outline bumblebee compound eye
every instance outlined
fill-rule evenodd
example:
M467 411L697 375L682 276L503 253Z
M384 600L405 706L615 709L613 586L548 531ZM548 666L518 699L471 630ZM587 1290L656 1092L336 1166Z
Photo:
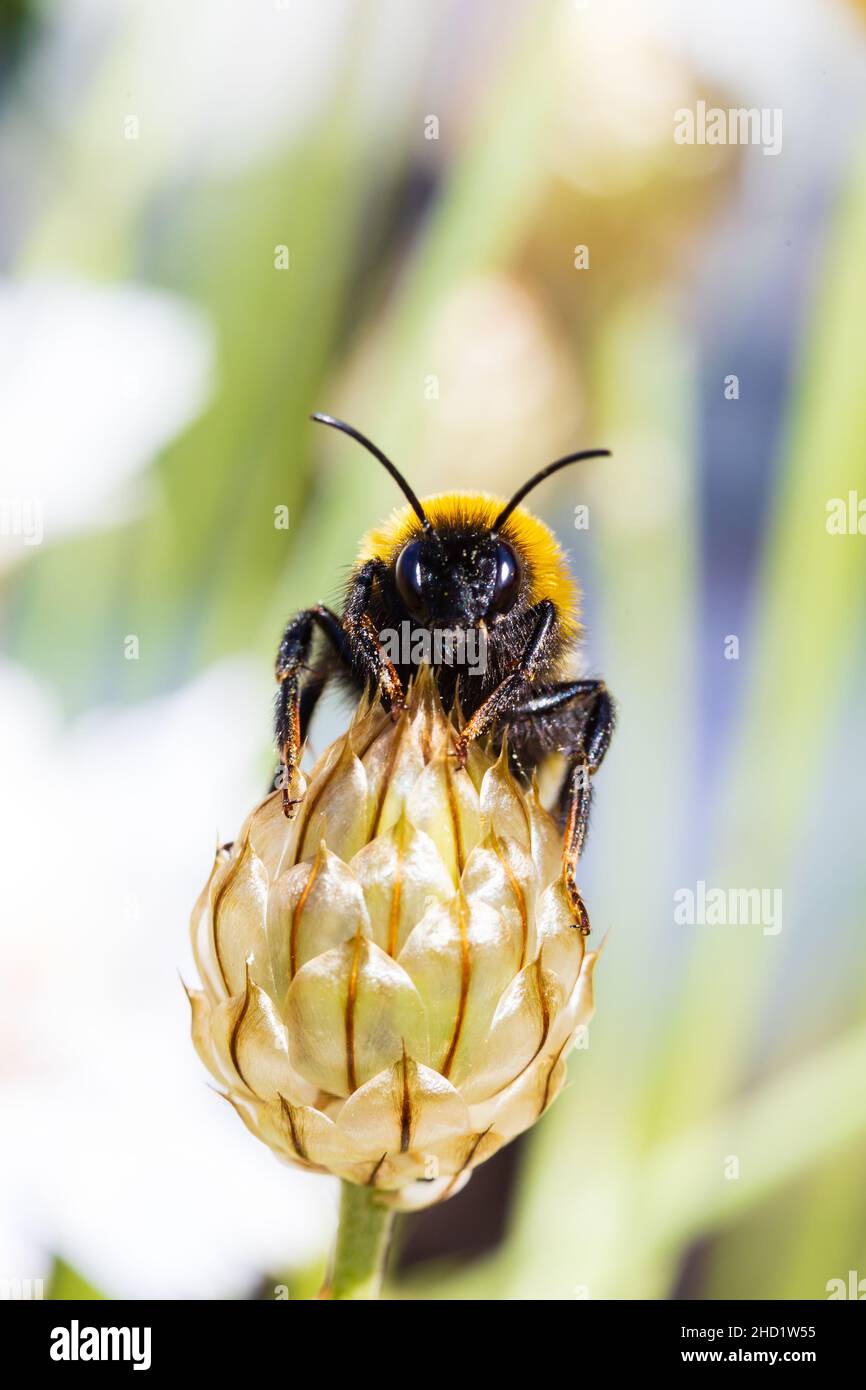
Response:
M494 613L505 613L513 607L520 589L521 573L517 558L510 546L500 540L497 544L495 556L496 574L493 593L489 612Z
M408 543L399 554L395 568L395 581L399 595L409 611L417 613L424 605L424 586L421 566L423 547L420 541L415 540Z

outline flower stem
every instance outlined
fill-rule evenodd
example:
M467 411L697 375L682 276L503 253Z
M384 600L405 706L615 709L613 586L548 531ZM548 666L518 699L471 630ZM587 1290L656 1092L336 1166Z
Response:
M356 1300L375 1299L379 1296L393 1223L393 1214L376 1200L375 1189L343 1181L336 1243L328 1282L321 1296L335 1300Z

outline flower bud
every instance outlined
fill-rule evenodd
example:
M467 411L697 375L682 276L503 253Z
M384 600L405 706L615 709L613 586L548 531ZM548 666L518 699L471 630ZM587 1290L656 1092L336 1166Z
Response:
M323 754L308 780L299 774L291 794L302 799L295 818L287 821L277 792L252 811L233 847L220 850L192 917L193 948L203 987L190 993L193 1038L200 1056L251 1131L285 1161L378 1189L383 1201L403 1209L422 1207L459 1191L476 1166L540 1118L565 1083L567 1053L592 1014L592 974L596 956L574 924L561 881L561 836L553 819L511 773L507 756L473 745L464 770L451 754L456 735L426 672L409 692L407 708L394 720L377 706L361 709L347 733Z

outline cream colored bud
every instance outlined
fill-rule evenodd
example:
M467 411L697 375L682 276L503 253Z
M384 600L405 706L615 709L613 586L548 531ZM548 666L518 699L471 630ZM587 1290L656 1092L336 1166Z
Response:
M251 1131L285 1160L373 1187L393 1206L414 1209L451 1195L467 1182L472 1169L540 1118L565 1081L565 1057L592 1015L592 974L596 957L573 924L561 882L561 834L533 791L520 787L506 761L474 745L464 771L451 754L455 735L427 674L415 683L406 710L395 722L378 707L365 709L291 794L304 797L295 819L286 820L277 792L252 811L231 851L220 851L192 918L193 947L203 987L191 993L194 1042L202 1059Z

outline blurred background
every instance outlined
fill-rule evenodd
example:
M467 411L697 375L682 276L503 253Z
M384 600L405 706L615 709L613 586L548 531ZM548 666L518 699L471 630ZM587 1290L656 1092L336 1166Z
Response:
M399 500L386 474L360 451L306 422L310 409L333 411L373 436L423 493L459 485L508 492L559 452L606 444L615 458L558 476L532 502L562 539L585 590L585 672L605 675L620 704L619 728L601 776L582 878L597 940L607 933L590 1048L572 1055L570 1085L541 1126L486 1165L457 1199L404 1222L391 1296L430 1299L827 1298L828 1280L866 1277L866 937L864 929L864 546L856 510L866 488L866 7L847 0L652 1L391 0L5 0L0 7L0 601L0 842L3 848L0 1011L0 1277L42 1279L53 1297L269 1297L280 1281L298 1298L315 1292L335 1224L335 1184L280 1167L211 1090L188 1041L186 921L219 840L231 839L271 773L272 660L285 617L315 600L337 601L360 534ZM781 111L782 147L676 143L675 112L698 104ZM677 922L677 893L707 887L780 893L779 929ZM319 752L347 718L338 703L321 709L311 743ZM827 527L834 498L845 504L842 535Z

